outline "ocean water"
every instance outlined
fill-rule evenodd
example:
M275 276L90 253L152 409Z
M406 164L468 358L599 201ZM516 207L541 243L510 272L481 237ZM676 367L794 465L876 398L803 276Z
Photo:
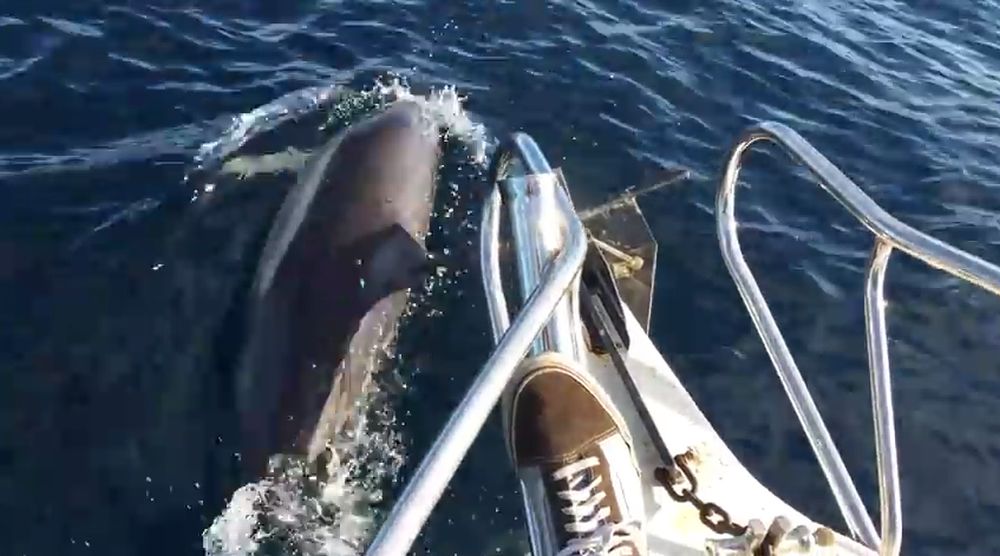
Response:
M538 2L316 1L114 2L5 0L0 7L0 555L352 554L359 550L486 357L491 343L474 248L482 189L481 151L506 132L527 130L565 172L578 206L592 206L675 165L691 169L690 181L645 198L641 203L661 249L651 335L721 433L754 474L786 500L838 528L843 523L719 255L712 203L722 161L738 132L757 120L778 120L798 130L884 207L914 226L992 261L1000 261L1000 36L998 3L858 0L659 2L592 0ZM415 300L394 355L396 361L342 443L343 463L319 491L302 482L292 466L272 481L242 486L234 477L240 461L228 432L225 387L239 343L240 304L269 224L294 176L282 172L237 179L224 164L237 157L309 149L383 100L395 78L406 85L393 91L423 98L453 131L442 172L431 247L451 253ZM891 264L888 295L906 554L1000 553L1000 356L1000 301L898 255ZM764 150L749 157L739 211L743 246L869 508L878 507L860 291L871 240L848 215L777 152ZM498 422L486 427L414 549L421 554L525 554L527 547L518 492L504 455Z

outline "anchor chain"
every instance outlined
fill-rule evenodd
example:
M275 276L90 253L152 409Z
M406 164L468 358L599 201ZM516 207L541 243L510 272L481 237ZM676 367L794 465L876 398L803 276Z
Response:
M697 494L698 486L697 479L687 464L687 453L674 456L675 469L672 471L664 467L655 468L654 476L662 485L673 499L680 503L689 503L698 510L701 522L716 533L738 536L746 533L747 527L733 522L728 512L716 503L703 501ZM684 480L689 484L686 488L683 484Z

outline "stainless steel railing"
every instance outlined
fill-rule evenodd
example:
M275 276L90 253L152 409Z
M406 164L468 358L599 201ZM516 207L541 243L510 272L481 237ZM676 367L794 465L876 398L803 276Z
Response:
M503 392L520 362L544 329L549 333L544 348L571 346L575 340L565 337L573 322L558 323L560 312L572 309L572 299L587 249L585 231L557 174L552 172L534 141L525 134L516 134L499 158L519 159L528 173L525 177L505 181L508 197L521 193L527 197L522 204L513 204L511 226L516 230L520 219L546 219L547 235L514 239L519 265L528 260L528 270L519 269L525 300L513 323L509 323L508 307L500 282L499 245L499 222L502 199L497 182L485 208L482 230L481 259L496 347L426 455L367 551L368 556L400 556L406 554ZM495 181L507 177L505 171L497 174Z
M535 141L526 133L514 133L495 156L490 178L495 185L492 196L488 197L481 234L481 260L484 271L484 285L495 335L509 313L500 277L499 264L499 206L501 202L507 205L519 289L524 299L539 283L542 269L564 245L568 221L581 222L571 204L560 172L553 171ZM579 304L578 282L574 282L553 312L549 321L531 348L532 355L550 352L562 353L573 359L581 360L584 356ZM515 162L520 162L524 171L518 176L513 171ZM567 213L562 205L569 202Z
M769 122L757 125L744 132L733 147L722 177L716 200L717 231L724 259L828 481L838 504L853 534L870 547L878 548L881 555L898 555L901 547L902 519L885 315L884 278L889 258L894 248L901 250L933 266L1000 296L1000 268L916 230L894 218L880 207L852 181L795 131L783 125ZM778 144L819 179L820 185L876 236L875 246L867 269L865 302L867 341L871 382L880 501L881 539L867 512L752 273L745 261L739 244L735 211L735 193L743 155L752 144L768 141Z

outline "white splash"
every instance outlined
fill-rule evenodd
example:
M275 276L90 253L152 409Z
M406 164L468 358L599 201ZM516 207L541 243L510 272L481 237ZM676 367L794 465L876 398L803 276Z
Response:
M488 150L492 147L485 127L472 119L463 107L464 97L460 96L454 86L447 86L424 95L414 94L407 85L397 79L384 83L378 80L370 89L355 91L337 85L315 86L294 91L232 119L231 123L219 138L201 145L195 158L192 171L188 172L186 180L197 172L213 172L221 170L225 174L239 170L241 177L249 177L255 172L244 172L251 164L260 164L259 156L229 158L250 140L287 122L323 110L329 110L329 118L325 127L338 127L358 116L395 101L404 100L415 102L421 107L424 116L435 133L440 129L444 137L461 141L467 148L474 163L485 167ZM194 193L194 200L204 194L210 194L215 187L215 183L209 182ZM271 173L275 170L295 169L290 164L279 168L266 168L256 173ZM296 158L295 163L300 167L302 162Z
M242 146L253 137L270 130L289 120L311 113L335 102L349 91L337 85L308 87L289 93L251 111L235 117L222 136L215 140L201 145L195 158L196 170L202 170L219 163Z
M318 475L296 458L277 456L272 458L267 478L243 486L235 492L228 506L203 533L203 548L207 556L252 556L265 546L264 553L289 553L307 556L357 556L373 534L373 505L381 500L386 480L394 477L403 463L402 446L389 405L384 397L375 391L365 403L360 403L351 427L330 443L331 459L324 467L323 477Z
M264 504L266 491L274 486L268 479L260 482L245 485L234 493L229 505L204 533L203 544L206 554L222 556L233 556L255 553L264 533L258 530L259 507Z
M414 102L420 107L428 132L459 141L465 145L469 159L480 171L485 170L488 154L495 145L483 124L473 120L463 106L464 99L453 85L422 95L415 94L405 83L395 79L387 82L378 81L368 90L354 91L335 85L311 87L292 92L235 118L229 128L219 139L202 144L196 157L193 172L207 172L211 174L192 193L191 202L210 197L217 191L221 191L215 179L226 176L233 176L242 181L263 174L295 173L305 168L312 153L311 146L301 149L291 146L276 153L233 156L241 147L258 135L272 130L291 119L299 118L320 110L328 110L328 120L319 129L340 128L359 117L397 101ZM451 217L455 207L450 203L442 208L445 218ZM457 186L450 182L451 202L458 200ZM193 175L190 171L184 181ZM474 216L468 212L466 219Z
M424 116L432 123L444 130L445 136L462 141L469 149L475 162L481 165L485 164L487 151L490 145L485 127L480 123L473 121L463 106L465 98L460 96L454 86L446 86L439 90L433 90L426 96L415 95L406 85L397 80L386 83L377 83L374 92L384 98L416 102L422 109Z

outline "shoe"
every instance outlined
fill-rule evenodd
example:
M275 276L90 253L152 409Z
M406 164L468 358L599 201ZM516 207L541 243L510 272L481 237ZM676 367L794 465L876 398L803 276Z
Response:
M622 419L604 399L603 391L585 374L576 370L574 363L554 354L548 354L526 361L523 378L513 393L507 421L509 446L521 484L534 556L606 555L621 556L646 556L643 499L638 469Z

